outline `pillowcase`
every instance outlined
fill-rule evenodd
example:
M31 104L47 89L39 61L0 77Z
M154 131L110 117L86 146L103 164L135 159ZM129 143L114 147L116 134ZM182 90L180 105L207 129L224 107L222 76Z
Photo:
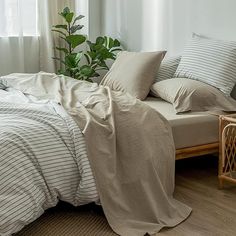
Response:
M164 80L173 78L179 64L181 57L182 56L176 56L165 59L161 62L161 64L159 70L156 77L155 82L159 82Z
M100 84L104 86L109 86L113 90L121 91L130 93L133 96L139 99L144 100L148 94L150 90L150 88L153 83L161 62L165 55L166 51L154 52L130 52L124 51L119 53L117 58L111 68L108 72L103 79Z
M219 89L228 96L229 96L236 82L236 42L224 41L212 39L204 37L194 34L194 35L189 45L185 49L174 77L188 78L200 81L206 83Z
M224 111L229 112L236 111L236 101L230 97L226 97L222 92L215 88L199 81L192 80L185 78L174 78L155 83L152 87L152 93L166 101L172 103L177 113L185 112L190 111Z

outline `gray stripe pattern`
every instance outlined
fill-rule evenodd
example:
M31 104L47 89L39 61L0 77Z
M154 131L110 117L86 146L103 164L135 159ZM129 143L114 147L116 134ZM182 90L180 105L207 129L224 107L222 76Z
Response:
M179 64L181 57L182 56L175 56L173 57L169 57L168 59L164 59L161 64L155 80L155 82L159 82L164 80L173 78Z
M178 67L174 77L195 79L208 84L219 89L228 96L229 96L236 82L236 42L224 41L212 39L203 38L195 35L185 49Z
M98 195L88 159L86 149L84 137L76 124L71 117L66 114L60 115L56 111L63 108L58 107L54 108L55 112L38 109L36 104L21 104L0 103L0 184L0 235L3 236L9 235L20 230L26 225L38 218L47 208L55 206L59 199L70 203L76 206L98 200Z

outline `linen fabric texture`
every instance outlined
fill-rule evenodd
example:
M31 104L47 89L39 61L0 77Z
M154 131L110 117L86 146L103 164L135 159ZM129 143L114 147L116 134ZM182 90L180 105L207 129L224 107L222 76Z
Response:
M177 113L191 111L222 111L231 112L236 111L236 102L233 98L225 96L222 92L215 88L199 81L183 78L174 78L156 83L153 85L151 90L153 94L157 96L170 103L172 103Z
M211 113L207 111L201 112L190 112L180 113L176 114L176 112L172 104L163 100L164 99L153 97L148 97L144 102L159 112L167 119L171 126L175 145L176 149L186 148L195 146L202 145L209 143L214 143L219 141L219 134L218 130L219 122L219 117L214 114L208 114Z
M127 92L133 96L141 100L144 100L148 94L151 86L154 82L155 76L158 70L162 60L164 58L166 51L154 52L131 52L123 51L125 52L120 52L117 58L111 68L105 76L101 82L101 85L110 87L113 90Z

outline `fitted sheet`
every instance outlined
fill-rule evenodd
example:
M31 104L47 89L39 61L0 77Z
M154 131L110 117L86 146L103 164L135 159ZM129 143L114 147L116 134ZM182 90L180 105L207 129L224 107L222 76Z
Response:
M190 112L176 115L173 105L159 98L148 97L144 102L162 114L169 122L172 128L175 146L177 149L195 146L218 142L218 115L209 114L208 112Z

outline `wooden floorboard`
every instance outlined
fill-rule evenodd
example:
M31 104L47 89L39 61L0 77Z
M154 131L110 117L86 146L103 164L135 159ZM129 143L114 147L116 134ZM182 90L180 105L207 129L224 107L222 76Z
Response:
M236 235L236 186L232 185L228 185L222 190L218 190L217 169L217 157L198 157L176 161L176 181L175 198L185 203L193 208L193 212L187 220L174 228L162 230L157 236L232 236ZM54 236L81 236L86 235L93 236L95 231L98 236L108 235L111 236L115 235L108 226L104 216L90 206L88 209L84 208L81 211L72 207L67 208L60 205L60 207L50 210L39 219L24 229L18 236L31 236L35 235ZM93 231L89 231L87 216L89 220L91 216L94 218L91 224L91 230L93 226ZM78 225L84 234L77 231L72 231L73 225ZM59 225L64 229L56 231L55 226ZM46 230L42 231L44 227L44 225ZM81 229L86 224L85 228Z
M210 158L208 157L200 157L178 161L176 164L176 187L174 196L181 201L193 208L193 212L186 221L174 228L164 230L157 235L163 236L205 236L232 236L236 235L236 186L232 185L226 185L225 189L221 190L218 189L217 170L217 157Z

